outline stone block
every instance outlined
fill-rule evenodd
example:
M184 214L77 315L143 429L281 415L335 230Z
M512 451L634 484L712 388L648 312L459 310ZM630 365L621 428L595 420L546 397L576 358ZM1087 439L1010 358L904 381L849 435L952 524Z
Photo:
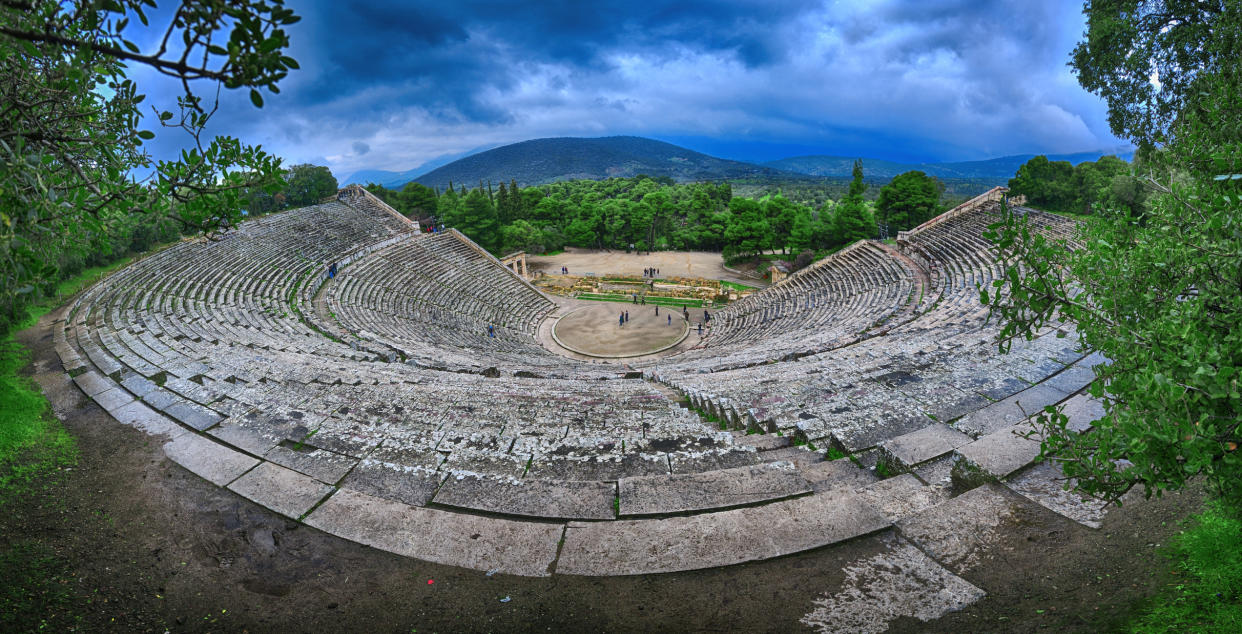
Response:
M462 514L439 510L414 507L343 488L314 510L305 520L308 525L343 538L400 555L447 565L525 576L548 576L564 528L562 524L529 522Z
M224 417L215 411L191 401L182 401L168 406L163 409L164 412L182 423L200 431L208 429L222 421Z
M432 468L392 463L363 458L346 477L341 485L372 496L390 499L414 506L426 506L446 476Z
M263 462L228 485L228 488L266 508L291 518L298 519L333 490L332 486L325 484L307 476L269 462Z
M1002 538L1005 523L1014 517L1023 502L1022 498L996 484L986 484L914 515L902 519L895 524L900 533L941 564L957 574L964 574L980 564L991 547Z
M164 454L172 461L201 477L219 486L224 486L255 466L260 462L257 458L241 453L212 440L192 433L186 433L163 445Z
M947 489L925 485L909 473L879 481L857 490L858 496L879 511L890 521L895 522L902 518L910 516L940 503L950 498Z
M980 438L974 442L962 446L954 451L958 463L954 467L954 476L955 484L959 479L959 470L978 470L984 477L997 478L1004 478L1035 461L1040 452L1040 443L1035 440L1023 437L1021 433L1030 429L1028 425L1013 425ZM970 484L963 482L966 487Z
M825 461L800 466L799 470L805 479L811 482L814 490L817 494L834 489L844 489L851 490L869 485L877 481L878 477L871 470L859 467L849 460L844 459Z
M1099 528L1107 507L1104 501L1065 489L1066 484L1073 485L1073 479L1068 479L1052 463L1042 463L1016 476L1005 483L1010 489L1050 510L1091 528Z
M164 435L175 438L190 432L149 407L140 402L134 401L112 412L113 417L120 422L152 435Z
M943 424L936 423L919 430L884 441L880 446L881 460L894 473L908 470L920 464L949 453L958 447L973 441L970 437Z
M610 520L616 517L614 505L617 490L615 482L604 482L498 478L473 475L449 475L432 500L438 504L504 514L555 519L575 519Z
M298 448L293 442L275 447L264 456L266 460L310 476L324 483L333 484L338 482L358 463L358 459L317 448L305 446Z
M885 548L879 553L853 561L844 567L845 579L837 591L812 601L813 609L800 619L800 623L821 632L849 632L865 634L879 634L888 630L891 622L900 617L911 617L923 622L928 622L968 606L984 596L984 591L950 572L905 540L891 537L882 539Z
M118 387L116 387L94 394L92 397L101 407L110 413L134 401L133 397L126 391Z
M791 463L784 461L691 474L624 478L618 481L621 516L669 514L726 508L785 498L812 492L810 484Z
M814 495L765 505L683 517L588 523L570 522L556 570L558 574L598 576L648 574L710 568L773 558L827 545L879 531L891 526L885 518L855 495L842 491L832 495Z

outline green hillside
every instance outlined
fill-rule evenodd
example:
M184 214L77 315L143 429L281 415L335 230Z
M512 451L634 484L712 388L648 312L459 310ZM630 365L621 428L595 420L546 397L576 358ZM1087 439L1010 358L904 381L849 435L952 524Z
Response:
M678 182L720 181L729 179L783 176L798 179L798 174L784 174L775 168L717 158L670 144L640 137L619 136L599 138L548 138L525 141L478 153L442 166L415 179L419 184L442 189L450 183L475 187L479 182L507 182L514 179L524 187L571 180L598 180L616 177L627 178L642 174L658 177L668 177Z

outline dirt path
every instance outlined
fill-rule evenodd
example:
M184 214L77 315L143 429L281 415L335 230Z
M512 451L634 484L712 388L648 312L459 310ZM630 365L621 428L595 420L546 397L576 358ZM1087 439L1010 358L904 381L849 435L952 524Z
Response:
M869 537L777 560L707 571L639 577L585 578L563 576L535 579L496 575L415 561L360 546L284 519L187 472L163 458L160 441L118 424L63 380L46 327L21 332L20 340L36 352L30 372L53 392L53 403L82 450L78 466L49 480L44 491L5 506L0 514L0 544L48 554L46 587L24 600L35 608L21 629L61 631L307 631L430 632L467 631L796 631L814 599L841 586L843 566L878 551L881 537ZM1152 554L1178 530L1178 520L1199 507L1201 494L1191 492L1115 510L1095 532L1047 511L1024 514L967 580L988 590L989 596L965 610L929 624L909 619L894 622L894 631L1104 631L1123 623L1133 607L1168 581L1165 562Z

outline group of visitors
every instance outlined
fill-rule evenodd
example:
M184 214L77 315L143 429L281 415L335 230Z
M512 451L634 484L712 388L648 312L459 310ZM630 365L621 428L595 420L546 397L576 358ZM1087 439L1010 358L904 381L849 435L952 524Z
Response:
M328 275L329 279L333 279L337 271L337 263L333 262L329 267L328 271Z
M628 311L621 311L619 317L619 326L623 326L629 319L629 315Z
M566 266L562 266L561 269L561 274L564 275L568 275L568 269Z
M645 277L654 278L658 277L659 273L659 268L644 268L643 276Z

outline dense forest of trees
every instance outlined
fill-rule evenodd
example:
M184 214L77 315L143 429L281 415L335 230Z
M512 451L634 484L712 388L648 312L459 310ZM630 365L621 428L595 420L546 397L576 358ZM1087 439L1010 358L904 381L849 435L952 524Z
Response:
M1019 168L1014 178L1009 181L1010 194L1025 195L1029 205L1046 210L1067 213L1090 214L1096 206L1137 212L1143 204L1144 192L1131 164L1115 156L1105 156L1096 161L1085 161L1075 166L1066 161L1049 161L1046 156L1041 155L1033 158Z
M537 254L569 247L652 250L720 250L727 257L760 253L765 250L802 252L832 249L861 238L877 238L876 208L884 211L889 232L909 228L939 212L942 186L921 172L908 172L881 188L876 203L865 199L867 190L860 162L837 202L827 197L818 207L799 203L777 193L755 198L735 197L731 183L675 183L671 178L644 176L599 180L577 180L523 188L513 181L498 186L482 182L471 188L455 183L441 192L413 182L396 192L374 184L366 187L401 212L424 223L455 227L495 254L523 250Z

